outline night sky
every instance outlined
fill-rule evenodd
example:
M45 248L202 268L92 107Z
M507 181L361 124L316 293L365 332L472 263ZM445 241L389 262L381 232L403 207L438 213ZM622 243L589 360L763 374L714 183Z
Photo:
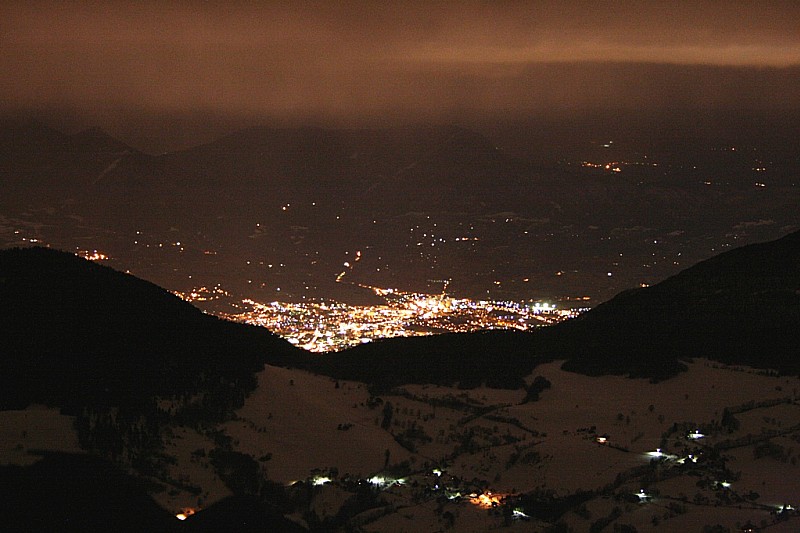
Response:
M800 108L800 4L796 2L567 2L371 2L4 2L0 7L0 112L37 115L70 132L95 124L149 152L181 148L242 125L258 122L359 126L409 121L476 121L613 109L663 112L676 109L793 110Z

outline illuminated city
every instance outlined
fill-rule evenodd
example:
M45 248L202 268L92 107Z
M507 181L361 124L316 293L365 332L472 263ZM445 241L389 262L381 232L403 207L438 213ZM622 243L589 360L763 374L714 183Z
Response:
M587 309L558 309L556 305L548 302L524 302L473 300L448 296L444 293L438 295L406 292L395 289L359 285L385 300L385 305L359 306L332 301L323 301L296 303L274 301L266 304L246 298L232 305L241 309L240 312L214 312L219 316L240 322L261 326L285 338L293 344L313 352L336 351L381 338L426 335L448 332L466 332L489 329L510 329L527 330L556 323L576 316ZM232 299L231 295L220 287L201 287L188 292L175 292L181 298L196 304L223 299Z

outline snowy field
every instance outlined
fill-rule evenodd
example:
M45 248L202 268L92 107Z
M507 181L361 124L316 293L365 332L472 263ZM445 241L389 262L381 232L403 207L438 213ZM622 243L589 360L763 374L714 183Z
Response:
M169 510L204 507L230 494L209 460L221 436L232 450L253 457L265 477L288 487L302 480L311 488L308 503L294 515L299 522L330 520L351 500L360 483L371 485L375 505L358 513L350 522L368 531L483 531L503 526L518 530L542 531L547 525L521 503L504 512L505 497L535 492L557 499L583 492L586 496L558 519L574 531L613 530L629 524L639 531L701 531L705 525L720 525L733 531L752 525L773 532L800 531L800 518L791 509L800 506L800 380L698 360L683 374L659 384L619 377L591 377L560 371L560 361L536 367L528 382L540 375L550 383L537 400L523 404L525 390L463 389L428 385L408 385L374 396L364 384L335 380L301 371L269 367L259 374L259 386L231 421L206 431L176 426L165 437L165 453L174 460L168 471L175 484L153 497ZM79 450L71 418L40 406L25 410L0 412L3 464L27 464L35 459L32 449Z

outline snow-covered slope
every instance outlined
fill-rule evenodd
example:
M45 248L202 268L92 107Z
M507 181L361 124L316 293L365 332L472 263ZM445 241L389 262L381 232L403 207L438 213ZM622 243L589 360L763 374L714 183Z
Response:
M366 531L430 530L452 525L456 531L482 531L504 523L503 506L485 509L470 494L520 495L511 506L530 514L529 500L548 494L554 501L582 493L586 496L565 508L559 519L579 531L588 530L594 522L619 512L609 523L634 525L638 531L695 530L718 523L733 529L738 524L777 521L781 505L800 505L800 468L797 464L800 446L800 378L777 377L753 370L697 361L678 377L657 384L620 377L588 377L560 370L558 362L539 366L528 381L540 375L551 383L536 402L521 404L526 392L482 388L467 390L427 385L409 385L375 398L364 385L268 366L259 376L259 387L231 421L219 427L230 437L233 449L259 459L264 475L285 485L304 480L308 499L295 513L298 520L329 521L372 479L372 504L338 524L362 525ZM197 484L203 478L201 462L179 459L175 469ZM510 519L514 528L535 529L550 522L533 519ZM226 492L204 489L205 505ZM213 441L193 442L210 454ZM697 429L706 436L697 440L687 436ZM385 420L387 403L392 405L390 421ZM784 524L799 525L800 518L794 517Z

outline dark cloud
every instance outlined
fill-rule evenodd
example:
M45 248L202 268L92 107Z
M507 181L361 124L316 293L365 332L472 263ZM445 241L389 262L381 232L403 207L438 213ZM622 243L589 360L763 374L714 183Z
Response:
M443 117L465 113L479 115L545 111L555 109L708 107L799 108L798 71L800 64L800 4L793 2L404 2L167 2L9 2L0 6L0 98L6 110L49 110L77 115L127 118L136 114L198 115L293 120L365 120L380 117Z

